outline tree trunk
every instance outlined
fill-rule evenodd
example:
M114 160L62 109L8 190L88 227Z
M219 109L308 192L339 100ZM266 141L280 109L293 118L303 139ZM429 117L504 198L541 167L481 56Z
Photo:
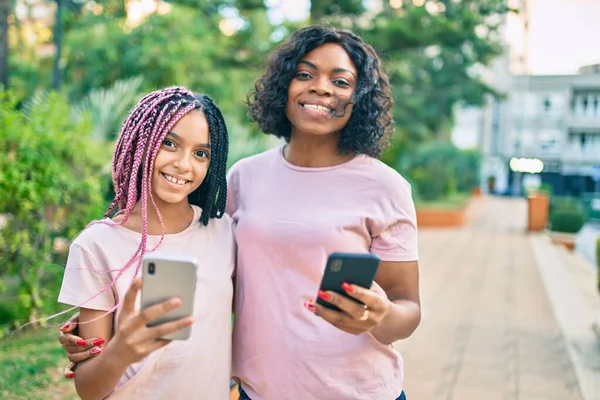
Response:
M10 12L11 0L0 0L0 84L6 88L8 88L8 59L9 55L8 38L8 19Z
M60 64L62 49L62 20L63 4L63 0L56 0L57 7L56 10L56 15L54 28L53 39L55 46L55 56L53 68L53 83L52 87L56 90L60 90L61 80L61 71Z

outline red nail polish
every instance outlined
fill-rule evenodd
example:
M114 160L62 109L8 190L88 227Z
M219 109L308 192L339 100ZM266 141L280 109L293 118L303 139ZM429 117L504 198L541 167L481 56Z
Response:
M95 346L99 346L105 343L105 340L101 338L100 338L93 341L93 345Z
M319 290L318 295L319 298L326 301L330 300L332 296L328 293L321 290Z
M341 284L341 286L343 290L344 290L348 293L353 294L354 292L354 288L349 284L345 282Z
M75 377L75 373L74 372L70 372L67 376L67 379L73 379Z
M96 347L92 349L91 352L92 355L97 355L101 353L103 349Z
M311 300L304 302L304 307L305 307L311 311L313 311L315 309L315 305L313 304L312 300Z
M62 331L66 331L65 330L69 329L70 325L71 324L67 324L63 326L59 329Z
M84 340L77 340L76 343L79 346L84 346L88 343Z

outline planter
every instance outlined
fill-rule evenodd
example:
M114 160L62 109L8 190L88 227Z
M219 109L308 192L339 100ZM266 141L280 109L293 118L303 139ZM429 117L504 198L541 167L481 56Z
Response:
M475 197L473 198L480 197L482 194L482 192L480 187L475 187L471 189L470 193L471 197Z
M237 400L239 399L239 395L238 386L236 382L232 379L231 378L230 385L230 400Z
M539 193L528 195L528 231L541 231L545 229L547 225L548 220L549 204L549 199L547 195Z
M419 228L424 227L458 227L464 225L466 221L465 208L451 210L422 208L424 209L417 209L417 224Z
M550 231L549 236L553 244L563 246L569 250L569 251L573 251L575 247L576 238L576 234L565 233L561 232L556 232Z

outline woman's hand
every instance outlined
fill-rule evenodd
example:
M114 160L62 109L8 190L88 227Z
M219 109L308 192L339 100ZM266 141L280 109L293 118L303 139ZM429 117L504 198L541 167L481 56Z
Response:
M85 340L78 336L79 313L75 313L60 329L59 341L64 349L67 353L68 357L71 362L66 366L63 373L65 378L72 379L75 377L75 370L78 362L82 362L88 359L96 356L102 352L102 346L105 342L105 338L94 338Z
M352 299L331 291L320 291L318 295L320 299L338 307L341 311L332 310L322 306L311 300L304 304L307 309L343 331L356 335L369 332L381 324L390 307L391 303L383 289L377 283L373 282L371 289L367 289L354 285L346 283L342 284L342 288ZM361 301L364 305L360 304Z
M141 286L141 279L137 278L125 295L114 336L109 342L104 353L110 352L118 358L119 362L125 365L130 365L143 359L153 352L167 345L171 341L159 339L164 336L187 327L193 323L193 317L186 317L152 327L147 327L148 323L153 321L181 305L181 299L173 298L142 310L135 310L135 301Z

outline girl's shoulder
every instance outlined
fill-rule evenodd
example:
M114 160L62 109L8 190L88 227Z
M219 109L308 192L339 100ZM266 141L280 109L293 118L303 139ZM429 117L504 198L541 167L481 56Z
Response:
M232 234L234 227L234 222L232 218L225 212L220 218L211 218L206 226L199 222L199 218L198 217L196 222L191 229L194 233L202 235L208 234L211 235L220 235L220 234L228 236ZM195 214L199 217L199 216L201 212L195 210ZM193 208L200 210L200 208L194 205Z
M119 248L130 242L134 242L139 239L140 234L126 229L122 227L110 219L106 218L105 219L93 221L78 234L71 242L71 246L76 246L90 253L94 254L103 250L109 250L117 247Z

